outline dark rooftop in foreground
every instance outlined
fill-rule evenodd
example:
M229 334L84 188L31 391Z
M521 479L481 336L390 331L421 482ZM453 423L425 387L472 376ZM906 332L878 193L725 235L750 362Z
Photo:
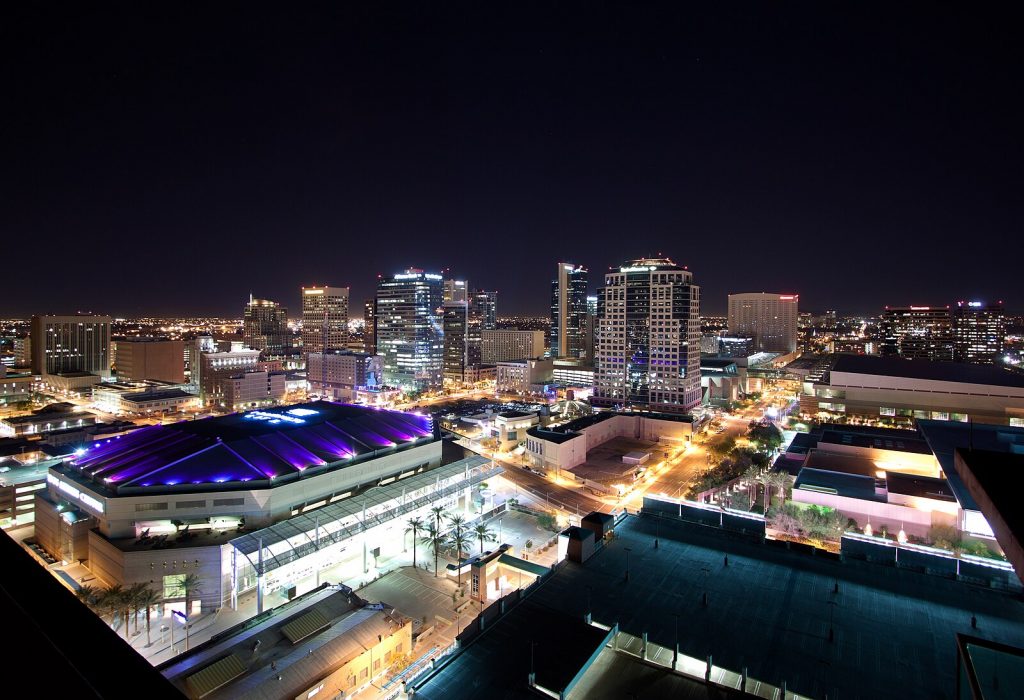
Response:
M994 366L922 360L913 360L865 355L839 354L836 359L831 371L962 383L1024 388L1024 376Z
M856 697L899 700L951 697L955 692L956 662L955 633L969 631L972 613L978 617L977 635L1018 646L1024 643L1024 603L1015 596L934 576L862 562L840 562L779 547L730 538L701 526L652 521L649 516L630 516L617 526L615 538L583 565L565 562L527 601L578 618L585 615L589 590L594 621L610 625L618 620L623 631L638 637L647 630L651 642L671 649L675 638L675 614L679 615L680 652L701 661L711 652L715 665L738 672L746 665L751 677L779 686L785 680L790 691L809 697ZM528 627L509 641L509 649L530 636ZM835 643L827 639L830 616L835 624ZM504 665L499 651L490 659L492 666ZM630 580L623 581L628 547ZM708 607L701 605L703 592L708 592ZM836 580L841 588L838 596L832 592ZM729 553L729 567L723 565L723 554ZM465 691L450 697L473 697ZM652 547L656 535L661 546Z

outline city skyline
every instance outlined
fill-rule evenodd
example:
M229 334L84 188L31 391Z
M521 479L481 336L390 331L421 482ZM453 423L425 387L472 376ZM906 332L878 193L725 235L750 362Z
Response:
M228 9L210 8L203 24L185 17L78 16L61 25L38 15L12 20L12 48L32 70L12 73L4 170L9 192L0 227L14 241L47 241L47 266L62 275L62 284L38 285L32 267L13 265L0 316L90 309L119 316L233 313L250 293L298 309L295 289L312 283L350 286L354 300L371 296L376 278L413 265L452 273L500 293L505 313L543 313L552 262L569 259L599 277L620 259L666 254L701 276L707 311L722 312L729 292L780 291L800 294L804 308L869 312L888 304L950 303L959 298L1003 300L1009 309L1021 308L1004 281L1013 277L1012 247L1024 217L1019 197L1022 105L1009 99L1020 54L1005 22L955 9L888 8L884 24L869 9L846 14L827 8L785 13L759 6L693 15L686 8L637 10L624 17L602 8L479 15L426 7L375 15L344 7L325 17L252 17L242 26ZM86 256L118 257L133 238L131 264L145 264L146 281L125 295L118 275L92 275ZM836 284L871 273L887 284ZM480 252L500 248L501 256L485 264ZM274 255L301 246L317 255ZM786 265L813 257L820 265Z

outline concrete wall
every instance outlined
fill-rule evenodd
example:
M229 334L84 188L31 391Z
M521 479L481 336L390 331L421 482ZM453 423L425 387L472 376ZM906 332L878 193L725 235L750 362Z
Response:
M119 584L126 586L136 583L146 583L162 593L164 589L164 576L195 573L200 576L202 583L202 594L198 597L204 610L216 609L222 606L230 592L224 581L221 562L222 550L220 545L141 550L125 552L94 530L89 533L89 569L108 585Z

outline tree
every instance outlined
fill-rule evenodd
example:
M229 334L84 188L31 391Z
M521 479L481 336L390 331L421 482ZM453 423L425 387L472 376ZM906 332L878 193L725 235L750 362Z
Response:
M191 606L192 599L196 596L202 594L202 579L196 574L191 573L183 575L175 586L173 594L177 597L184 597L185 607L185 650L187 651L189 647L189 634Z
M449 537L449 541L455 550L457 571L458 586L461 588L461 565L463 559L462 554L470 540L469 534L457 527Z
M421 518L417 517L412 517L407 522L407 528L405 532L412 534L413 562L412 563L414 569L416 567L417 541L417 532L423 528L423 522Z
M434 517L436 530L440 530L441 524L441 520L445 513L445 508L442 506L433 506L430 510Z
M137 601L141 609L144 609L145 613L147 641L146 646L151 646L151 611L153 607L161 604L163 600L161 593L147 586L140 591Z
M421 543L433 548L435 565L434 569L435 577L437 576L439 552L441 548L447 542L447 537L433 522L426 526L425 534L421 539Z
M456 514L448 516L448 521L452 528L455 535L463 534L466 525L466 521L464 516L460 514Z
M115 584L103 591L98 604L101 611L101 615L109 615L112 628L117 617L123 617L123 622L126 629L128 621L127 615L123 615L124 609L125 592L123 587L119 584Z
M483 553L485 542L492 541L496 541L496 538L492 531L488 528L486 524L481 523L473 528L473 534L479 540L481 554Z
M126 590L126 597L130 607L135 626L135 634L138 634L138 616L143 606L141 600L146 591L150 590L148 584L139 582L131 585Z

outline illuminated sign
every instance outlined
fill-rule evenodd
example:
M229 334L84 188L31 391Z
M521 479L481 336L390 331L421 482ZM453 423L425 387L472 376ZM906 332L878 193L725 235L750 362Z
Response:
M100 513L104 513L104 508L103 503L90 495L81 491L73 485L58 478L52 474L47 474L47 482L73 499L77 500L81 503Z
M267 421L274 424L284 421L295 424L305 424L305 420L284 414L271 413L262 411L253 411L244 415L245 419Z

